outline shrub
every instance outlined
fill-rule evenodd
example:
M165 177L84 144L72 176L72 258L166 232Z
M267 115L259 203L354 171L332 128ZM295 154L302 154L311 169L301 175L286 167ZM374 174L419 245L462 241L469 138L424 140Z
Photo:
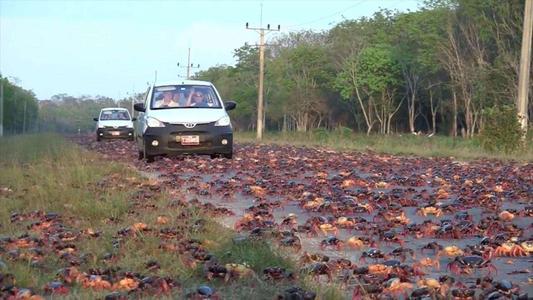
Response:
M350 128L342 126L340 126L335 129L342 138L350 138L353 134L353 130Z
M523 149L521 140L523 132L521 129L517 116L516 110L513 106L509 106L496 106L489 109L484 113L484 125L480 137L483 148L490 152L502 152L507 154L517 152Z
M327 141L327 140L329 136L329 131L325 128L319 127L321 128L317 128L313 129L312 133L315 138L320 141L323 142Z

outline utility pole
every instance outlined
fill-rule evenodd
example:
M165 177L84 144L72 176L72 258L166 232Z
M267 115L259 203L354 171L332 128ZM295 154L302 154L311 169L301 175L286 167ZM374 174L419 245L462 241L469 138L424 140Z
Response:
M518 101L517 105L519 122L523 131L523 139L525 140L528 127L528 97L530 73L531 53L532 41L533 19L533 0L526 0L525 5L523 30L521 54L518 93Z
M136 89L132 88L132 92L130 96L131 96L131 117L133 117L135 113L134 109L135 99L135 90Z
M27 101L24 101L24 106L23 123L23 134L27 133L26 132L26 117L27 105Z
M199 68L200 66L198 63L197 66L193 66L195 65L191 63L191 48L188 48L188 57L187 64L186 66L182 66L182 68L186 68L187 70L187 74L186 78L187 80L190 79L190 70L195 68ZM180 67L180 63L178 61L177 66Z
M265 31L280 31L280 25L277 26L277 29L271 29L269 23L266 28L261 27L257 28L253 28L249 27L249 23L247 21L246 25L246 29L254 30L260 34L259 53L259 82L258 93L257 116L257 128L256 138L258 141L262 140L263 133L264 129L264 113L263 92L264 70L264 50L266 45L264 41ZM261 14L261 24L262 22L262 12Z
M4 82L3 78L0 77L0 137L3 137L3 101L3 90Z

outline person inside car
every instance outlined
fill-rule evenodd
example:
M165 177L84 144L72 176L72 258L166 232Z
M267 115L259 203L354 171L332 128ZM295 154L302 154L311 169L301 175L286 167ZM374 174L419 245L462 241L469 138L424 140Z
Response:
M203 92L199 90L195 90L193 89L189 95L188 100L186 106L192 106L201 107L206 106L206 103L204 97Z
M128 113L125 111L121 111L123 112L119 112L118 117L119 120L128 120L130 119Z
M163 95L163 99L156 102L155 107L159 108L164 107L177 107L179 106L179 102L178 101L174 99L174 94L170 91L165 91Z

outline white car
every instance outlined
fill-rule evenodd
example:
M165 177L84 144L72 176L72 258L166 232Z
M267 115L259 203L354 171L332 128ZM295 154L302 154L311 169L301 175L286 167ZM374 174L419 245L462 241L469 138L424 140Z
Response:
M93 119L97 122L96 131L96 137L97 141L104 139L125 139L134 140L134 131L133 122L137 118L131 118L130 114L128 110L124 108L103 108L100 113L98 118Z
M237 103L231 101L223 102L214 85L207 81L184 80L184 81L155 84L149 88L144 103L138 103L134 105L134 109L140 112L137 120L136 133L135 133L138 145L139 159L145 158L149 162L153 161L155 156L185 154L207 154L213 157L221 155L231 160L233 153L233 133L230 118L226 112L235 108Z

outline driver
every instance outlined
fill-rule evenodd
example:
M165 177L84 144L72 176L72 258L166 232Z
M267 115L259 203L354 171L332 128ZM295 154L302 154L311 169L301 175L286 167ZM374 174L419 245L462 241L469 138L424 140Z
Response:
M189 95L187 103L187 106L197 106L197 107L201 106L205 106L205 100L203 92L199 90L193 90Z

